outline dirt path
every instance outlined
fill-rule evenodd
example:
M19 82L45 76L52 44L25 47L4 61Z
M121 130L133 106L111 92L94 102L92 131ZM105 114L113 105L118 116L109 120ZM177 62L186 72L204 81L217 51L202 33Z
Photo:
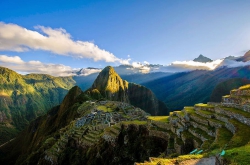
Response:
M208 157L210 158L195 159L187 160L180 163L178 164L181 165L215 165L216 160L215 157Z

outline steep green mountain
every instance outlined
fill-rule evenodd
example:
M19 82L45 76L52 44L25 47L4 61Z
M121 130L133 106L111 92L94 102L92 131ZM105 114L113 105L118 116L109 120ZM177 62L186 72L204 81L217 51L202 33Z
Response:
M37 74L31 74L23 76L11 70L6 68L0 67L0 126L1 127L0 134L0 144L14 137L18 131L22 130L30 121L43 114L51 108L56 105L60 104L64 97L68 91L76 82L70 77L55 77L47 75Z
M163 101L167 105L170 110L177 110L181 109L185 106L190 106L199 103L203 103L208 102L213 91L218 84L224 81L228 80L232 78L243 78L250 79L250 66L244 66L246 67L230 68L226 68L226 67L211 71L197 70L189 72L178 73L158 79L142 84L154 92L159 100Z
M186 107L181 111L177 111L171 112L169 116L150 116L141 109L124 102L104 100L95 100L77 87L73 87L66 96L61 105L53 108L44 115L31 122L29 126L15 139L8 143L0 147L0 161L7 165L14 164L38 164L42 165L57 164L82 164L95 165L99 164L108 165L114 165L118 164L129 165L138 162L145 165L170 163L174 164L181 163L185 163L185 159L198 159L208 156L213 162L220 161L220 163L231 164L235 163L244 165L250 163L248 156L250 153L249 137L250 129L250 99L250 84L231 91L230 95L224 96L221 103L196 104L192 107ZM224 154L216 159L215 156L222 152L224 150ZM185 155L194 150L195 155Z
M95 164L130 164L136 161L144 161L149 155L157 156L159 152L164 152L167 147L167 141L160 136L153 136L147 128L147 119L148 113L125 102L103 100L93 100L86 92L82 92L78 86L71 89L64 99L61 105L53 108L45 115L39 117L35 120L15 139L0 148L0 161L6 164ZM111 77L115 78L111 69ZM97 83L92 86L99 86Z
M210 97L210 101L213 102L221 102L221 100L222 96L227 95L229 95L231 90L239 88L241 86L248 84L250 84L250 80L249 79L239 78L233 78L235 79L230 79L220 83L216 86L212 93Z
M121 79L121 78L110 65L102 70L94 82L92 86L88 91L91 96L95 95L99 96L97 98L103 97L109 100L118 101L129 103L135 106L143 109L147 112L153 115L168 114L168 111L166 106L160 101L155 96L152 91L143 86L132 83L130 83L126 81Z

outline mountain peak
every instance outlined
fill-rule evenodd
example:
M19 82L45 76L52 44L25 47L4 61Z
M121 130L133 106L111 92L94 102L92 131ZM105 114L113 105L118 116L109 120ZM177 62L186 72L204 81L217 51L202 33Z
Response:
M240 61L245 62L250 61L250 50L248 51L244 54L245 55L241 57L236 60L236 61Z
M113 67L109 66L106 67L101 71L99 75L108 75L117 74Z
M109 66L107 66L101 71L94 82L92 86L92 90L97 89L102 95L103 96L111 100L122 101L128 102L126 94L126 91L128 87L128 83L127 81L123 81L119 75L116 72L113 67Z
M207 62L211 62L214 60L209 59L211 58L206 57L201 54L200 53L199 57L195 58L193 61L205 63Z

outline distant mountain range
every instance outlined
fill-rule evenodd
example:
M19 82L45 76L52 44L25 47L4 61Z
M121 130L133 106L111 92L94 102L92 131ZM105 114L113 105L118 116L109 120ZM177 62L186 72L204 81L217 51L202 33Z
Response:
M250 51L249 51L244 54L244 55L239 57L231 56L230 56L220 59L213 60L201 54L198 57L191 61L177 61L173 62L169 65L152 64L144 63L146 64L138 63L134 63L130 65L125 65L115 66L114 68L119 75L123 76L136 75L162 72L169 75L174 73L181 72L185 72L195 70L213 70L217 69L221 67L228 67L243 66L250 65L248 62L250 59ZM84 68L77 70L73 71L73 75L80 76L87 76L91 74L99 73L99 72L103 69L99 68L87 67L89 68Z
M170 110L179 110L186 106L192 105L198 103L204 103L210 101L210 97L213 91L218 84L233 78L241 78L250 79L250 66L246 66L242 67L230 68L225 67L210 71L202 70L194 70L196 71L178 73L168 76L164 77L148 82L141 84L152 90L160 100L164 102L168 106ZM228 87L228 92L230 91Z

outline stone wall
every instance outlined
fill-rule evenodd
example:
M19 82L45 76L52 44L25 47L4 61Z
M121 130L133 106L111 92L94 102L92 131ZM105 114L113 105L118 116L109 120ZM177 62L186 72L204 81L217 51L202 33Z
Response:
M213 106L217 106L221 105L221 103L215 102L208 102L207 105Z
M200 118L193 115L189 115L191 116L189 117L195 121L208 126L209 125L207 120L204 120Z
M151 120L151 124L152 124L162 129L169 130L170 130L171 126L171 124L167 123L159 122Z
M174 147L174 148L176 152L176 153L181 154L182 154L182 145L180 145L175 142Z
M240 122L249 126L250 126L250 118L246 118L246 117L241 115L237 113L231 112L233 111L224 110L223 108L217 107L215 109L216 113L218 113L226 115L230 117L230 118L234 118Z
M215 114L215 118L223 122L228 122L228 118L222 116L217 114Z
M213 120L208 120L210 126L217 128L221 128L222 126L223 125L217 122L211 121Z
M217 136L216 135L215 132L214 132L210 130L206 127L201 125L202 124L198 124L194 122L190 122L193 126L194 128L198 128L204 131L209 135L213 137Z
M194 139L193 140L194 148L200 148L201 144L197 141Z
M240 109L242 110L250 113L250 105L244 105L229 103L222 103L221 105L225 106L226 107L231 107L235 108Z
M200 139L204 142L206 140L208 140L200 134L196 133L194 130L190 129L187 130L194 136Z
M234 134L235 134L236 130L235 126L231 123L229 122L225 124L225 127Z
M196 110L195 113L206 118L213 118L215 116L213 115L205 114L201 112L198 110Z
M231 90L230 92L230 95L235 96L250 96L250 90L244 90L239 89L235 90Z
M199 110L205 110L214 112L214 107L207 107L203 106L205 107L201 106L194 106L194 108L196 111Z

